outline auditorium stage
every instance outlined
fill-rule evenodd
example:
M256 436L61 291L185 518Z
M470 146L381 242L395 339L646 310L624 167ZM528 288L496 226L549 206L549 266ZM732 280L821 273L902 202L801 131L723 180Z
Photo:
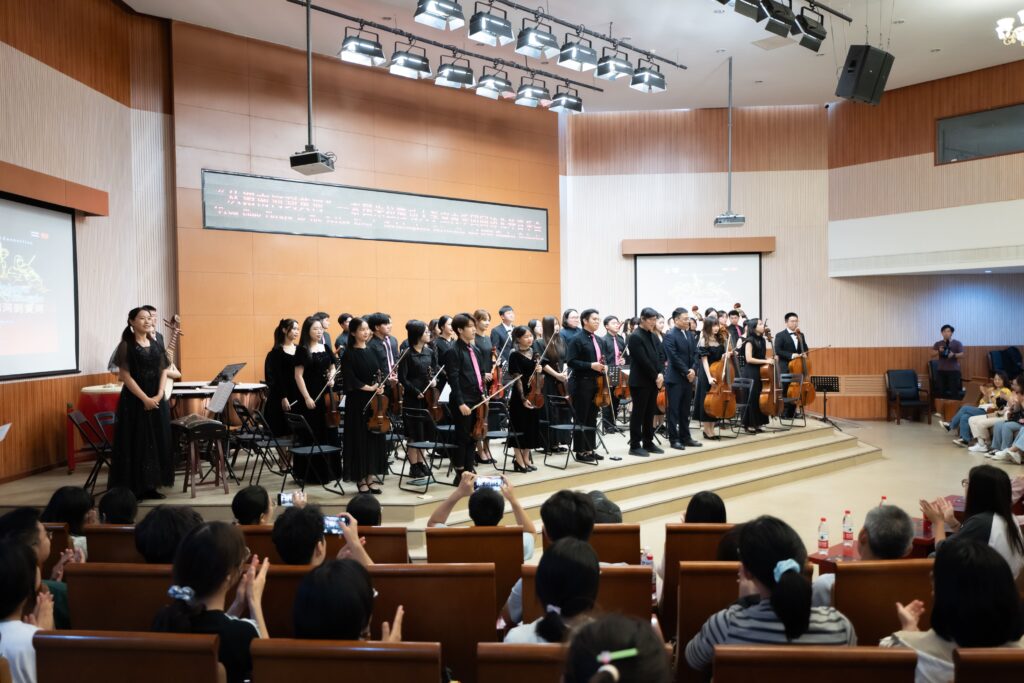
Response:
M597 467L570 461L566 470L543 466L543 454L534 454L539 471L528 474L512 474L510 458L510 478L525 509L537 520L540 506L551 493L566 487L586 491L600 489L621 507L626 522L640 522L684 510L690 496L701 490L712 489L727 498L870 461L881 457L881 450L813 419L803 428L705 442L702 448L673 451L664 444L665 454L642 458L628 455L628 440L621 434L604 435L609 454ZM384 524L408 527L410 548L415 558L423 543L423 530L430 514L453 490L450 486L433 483L425 496L398 490L396 474L387 476L381 497ZM62 468L0 485L0 512L21 505L44 506L54 490L62 485L82 485L93 463L83 461L72 475ZM162 502L194 505L209 520L232 520L230 502L239 485L231 483L229 495L211 486L199 487L195 500L181 491L182 477L179 472L174 490L165 490L167 500L141 502L139 519L149 508ZM329 512L341 512L357 487L346 484L346 496L329 493L317 486L307 487L308 497ZM464 500L453 511L449 524L469 524ZM264 474L260 483L274 494L280 489L280 477ZM553 464L563 464L566 455L558 453L548 459ZM500 461L501 443L495 441L491 450ZM479 474L495 473L493 467L478 466ZM240 455L236 466L240 477L244 458ZM511 513L506 513L506 523L512 523ZM101 487L105 484L105 475L100 475ZM296 488L289 479L288 491Z

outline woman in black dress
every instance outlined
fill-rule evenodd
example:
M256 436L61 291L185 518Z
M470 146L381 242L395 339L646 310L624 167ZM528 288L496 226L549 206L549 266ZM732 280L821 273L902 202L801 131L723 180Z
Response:
M274 330L274 347L267 355L265 360L264 375L268 390L267 401L263 412L269 426L274 435L282 436L290 433L284 414L291 411L301 398L294 377L296 344L300 336L300 327L295 319L282 319Z
M513 384L508 406L511 431L519 434L510 441L515 444L514 471L525 473L537 470L532 461L532 450L543 446L540 431L540 409L531 404L527 399L531 377L535 376L534 382L544 382L544 365L548 363L547 357L541 360L541 354L533 347L534 339L533 333L526 326L516 326L511 334L514 349L508 360L508 372L510 376L519 375L519 379Z
M489 312L483 309L478 309L472 314L475 322L476 334L474 343L481 353L482 361L480 368L488 395L499 388L492 383L495 357L498 351L492 344L488 331L491 320ZM477 442L476 464L489 464L493 462L490 451L490 439L484 438ZM489 413L489 420L488 430L495 430L499 427L494 421L497 416L493 413Z
M759 406L759 399L761 391L760 369L764 365L773 365L776 358L767 359L767 346L764 323L759 319L755 318L748 320L746 339L742 348L746 363L741 372L741 376L753 380L753 386L744 417L743 424L748 433L758 433L763 431L760 427L768 423L770 419L762 413Z
M722 359L726 350L726 337L716 318L705 318L703 325L702 332L697 344L698 353L701 358L701 367L697 372L697 384L693 404L694 416L702 425L704 437L711 440L718 440L718 436L714 434L714 429L717 418L704 412L704 401L709 391L717 382L710 372L710 366Z
M173 486L174 474L171 443L169 406L163 394L169 363L163 346L150 336L155 328L155 323L149 311L136 307L128 313L128 322L115 356L123 386L117 408L117 426L112 454L109 487L121 486L130 488L138 499L162 499L166 497L156 489Z
M412 320L406 323L408 352L400 364L398 371L398 378L404 390L404 409L430 410L424 396L428 388L437 384L434 377L438 369L434 352L427 343L430 334L426 324L418 320ZM404 422L406 440L410 443L434 439L434 434L427 434L430 423L429 419L423 413L409 414ZM409 475L417 478L430 477L430 471L426 464L422 449L408 447L407 452L410 465Z
M547 400L549 396L568 396L568 378L565 368L565 342L558 329L558 320L553 316L545 316L542 320L543 336L542 340L546 348L545 361L543 365L544 379L544 393L546 398L544 410L544 419L551 425L572 423L569 408L563 401ZM571 440L571 431L549 431L547 447L550 451L563 450Z
M344 457L343 464L344 480L357 483L359 492L379 494L383 491L374 486L375 475L384 475L387 467L386 446L386 435L370 431L368 425L370 414L366 407L375 393L383 393L383 382L387 373L386 368L382 368L377 355L366 346L372 334L365 319L355 317L350 321L348 346L342 358L342 372L346 401L345 406Z
M333 386L334 377L336 372L335 357L332 350L323 344L323 328L319 318L307 317L303 324L294 358L294 382L300 397L296 407L297 412L304 416L319 443L337 445L337 430L328 430L326 422L327 386Z

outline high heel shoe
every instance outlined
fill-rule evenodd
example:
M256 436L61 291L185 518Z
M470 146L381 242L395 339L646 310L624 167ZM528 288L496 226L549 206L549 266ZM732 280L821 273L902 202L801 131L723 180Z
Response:
M514 471L518 473L528 473L531 471L528 466L521 465L517 462L514 462Z

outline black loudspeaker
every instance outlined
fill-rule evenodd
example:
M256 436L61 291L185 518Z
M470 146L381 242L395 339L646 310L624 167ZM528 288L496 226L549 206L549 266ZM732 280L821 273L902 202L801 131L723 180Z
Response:
M893 55L873 46L865 45L851 45L836 90L836 96L855 101L876 105L880 102L894 59Z

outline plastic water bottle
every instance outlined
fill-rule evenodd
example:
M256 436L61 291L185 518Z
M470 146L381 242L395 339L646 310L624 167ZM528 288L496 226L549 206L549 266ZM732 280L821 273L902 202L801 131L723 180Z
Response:
M818 552L827 554L830 546L828 529L825 517L821 517L818 529Z
M881 507L887 504L887 496L883 495L880 500L879 507Z
M652 597L656 598L657 586L657 577L653 555L648 548L643 548L641 554L641 565L650 568L652 579Z
M854 538L854 528L852 515L850 510L845 510L842 523L843 541L843 545L849 548L853 546Z

